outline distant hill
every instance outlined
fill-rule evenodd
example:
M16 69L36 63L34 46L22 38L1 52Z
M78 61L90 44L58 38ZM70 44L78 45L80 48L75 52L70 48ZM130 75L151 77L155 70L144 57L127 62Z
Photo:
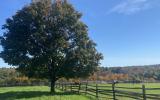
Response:
M136 81L140 82L142 81L149 82L153 82L157 81L160 82L160 64L154 64L156 65L151 65L135 66L118 67L100 67L98 72L97 72L88 79L90 79L94 80L97 79L97 74L98 76L98 80L110 81L112 80L129 81ZM17 77L18 72L14 69L16 68L0 68L0 81L1 81L13 78L13 77Z
M116 75L117 78L119 74L120 75L128 75L127 79L125 77L125 80L131 80L143 81L147 81L151 82L156 81L160 81L160 64L156 64L154 65L150 65L138 66L134 66L118 67L101 67L100 70L100 74L101 72L100 76L106 77L110 75L110 77ZM104 75L101 75L102 74Z
M160 64L155 64L153 65L143 65L137 66L139 65L135 66L124 66L127 67L160 67Z

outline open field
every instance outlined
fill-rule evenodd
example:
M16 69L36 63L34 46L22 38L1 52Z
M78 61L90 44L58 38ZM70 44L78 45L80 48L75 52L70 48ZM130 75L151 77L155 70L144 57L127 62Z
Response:
M153 83L137 84L119 83L114 86L114 91L112 84L97 84L99 85L93 84L87 84L89 85L82 84L79 86L72 85L72 91L77 91L84 94L84 93L94 97L97 97L102 100L113 100L113 98L120 100L160 100L160 83ZM71 86L67 86L69 90L71 90L70 87ZM65 88L63 85L63 88L61 87L60 88L63 89ZM112 95L116 94L115 95L115 96ZM81 87L80 89L78 88Z
M62 91L58 89L56 91L58 92L54 95L50 95L49 91L49 87L45 86L22 86L20 87L0 87L0 100L96 100L96 98L92 96L88 95L85 95L85 93L83 93L80 95L77 94L72 92L62 92ZM142 90L137 88L142 88L142 84L126 84L122 83L124 84L117 84L116 86L118 91L119 90L128 91L133 92L142 93ZM160 87L160 83L146 83L145 85L146 89L149 88L158 88ZM101 95L103 94L99 93L99 97L103 96L105 98L101 98L98 100L112 100L107 98L113 98L112 93L107 93L111 95L112 96L105 95ZM99 89L104 89L113 90L110 88L111 84L101 84L97 85L100 86ZM156 89L158 90L146 90L146 94L160 94L160 89ZM126 97L116 96L116 99L121 100L137 100L136 98L134 99L128 98ZM89 84L88 86L88 90L90 88L95 88L91 86L93 86L96 84ZM122 89L123 87L126 88L124 87L130 88L134 88L132 89ZM146 99L149 100L156 100L154 99ZM118 88L118 87L122 87L122 88ZM95 94L93 93L91 92L91 94ZM70 90L69 87L68 90ZM84 85L83 87L85 87ZM81 91L83 91L82 89Z
M65 93L59 90L58 89L56 95L52 96L54 95L50 95L49 90L50 89L46 86L28 86L26 87L1 87L0 90L0 100L89 100L89 98L84 96L79 95L72 93Z

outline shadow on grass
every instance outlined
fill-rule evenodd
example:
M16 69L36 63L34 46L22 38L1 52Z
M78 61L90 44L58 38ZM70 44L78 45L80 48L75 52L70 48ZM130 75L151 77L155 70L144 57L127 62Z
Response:
M70 92L58 92L54 94L50 94L50 92L36 91L19 91L17 92L13 91L15 92L10 92L0 93L0 100L15 100L20 99L18 100L25 99L30 99L31 98L32 99L33 98L45 96L62 96L69 95L73 95L76 93Z

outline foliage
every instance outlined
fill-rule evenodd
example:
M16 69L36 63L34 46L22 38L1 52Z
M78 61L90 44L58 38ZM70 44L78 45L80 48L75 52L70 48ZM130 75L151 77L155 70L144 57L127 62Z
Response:
M107 80L105 81L114 80L124 81L128 81L143 82L141 81L147 82L151 82L160 81L160 65L149 65L145 66L136 66L120 67L101 67L99 72L98 73L99 78L100 76L100 80ZM95 74L97 74L96 72Z
M0 83L3 83L7 81L12 79L13 78L17 77L18 72L17 74L14 68L0 68Z
M30 77L36 77L41 78L50 79L51 83L51 92L54 88L54 85L56 80L63 77L67 78L71 78L86 77L94 73L96 70L100 60L102 59L102 55L96 51L96 44L89 38L88 33L88 27L80 20L82 15L82 14L76 11L71 4L69 4L66 0L58 2L49 3L50 0L44 0L47 2L42 2L32 3L31 5L27 6L20 10L11 18L7 19L6 23L3 27L4 30L6 30L1 39L1 43L3 50L0 55L4 60L7 63L14 66L18 66L18 70L26 75Z
M15 85L22 84L26 84L30 85L28 84L40 83L41 82L48 83L48 81L43 79L42 81L42 79L28 78L28 77L23 75L23 74L16 71L15 68L0 68L0 85L4 85L3 84L8 85L12 85L16 84Z

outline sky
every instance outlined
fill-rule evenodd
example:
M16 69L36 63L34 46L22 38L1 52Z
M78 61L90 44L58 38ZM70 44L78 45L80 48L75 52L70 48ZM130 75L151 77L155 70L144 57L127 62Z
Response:
M160 64L160 0L68 0L75 8L77 10L83 14L82 21L88 26L89 30L89 35L97 44L97 50L103 54L104 58L101 62L102 66L109 67L122 66L141 65ZM0 27L5 23L5 20L15 14L17 10L19 10L24 6L29 4L32 0L4 0L3 3L0 3ZM1 58L0 63L0 67L9 66ZM0 29L0 34L3 35L3 31L4 30Z

